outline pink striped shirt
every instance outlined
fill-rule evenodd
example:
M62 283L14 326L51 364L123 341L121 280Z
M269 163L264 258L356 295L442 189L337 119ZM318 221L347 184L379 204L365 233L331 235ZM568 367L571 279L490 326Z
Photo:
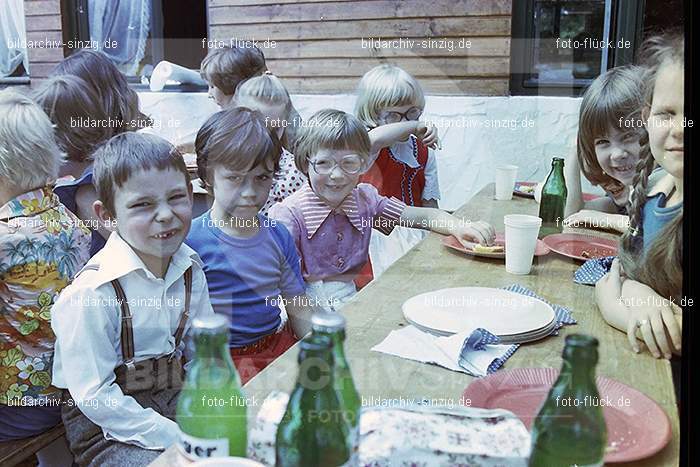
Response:
M398 199L382 197L372 185L361 183L352 191L338 208L332 209L316 195L308 184L282 202L273 206L268 213L271 218L281 221L290 230L302 260L302 276L307 282L322 281L352 281L367 261L372 227L388 235L398 222L406 205Z

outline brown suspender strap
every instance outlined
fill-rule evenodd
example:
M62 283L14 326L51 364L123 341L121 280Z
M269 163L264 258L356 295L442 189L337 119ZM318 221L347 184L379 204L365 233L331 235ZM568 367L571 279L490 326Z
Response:
M121 309L121 339L122 356L125 363L131 363L134 357L135 349L133 336L132 317L125 293L117 278L111 281L111 283L115 291L116 297ZM191 266L184 272L185 298L185 304L183 312L180 317L175 335L175 348L177 349L182 339L187 321L188 321L192 290L192 282L193 274ZM100 268L95 265L87 265L78 274L86 270L97 270Z
M177 349L181 341L187 321L189 317L189 312L191 300L192 284L192 279L193 275L191 266L184 272L185 294L185 303L183 312L181 315L175 335L175 349Z
M133 361L135 350L133 336L132 317L125 293L118 280L119 279L113 279L111 283L115 291L117 299L121 309L121 342L122 356L125 363L128 363Z

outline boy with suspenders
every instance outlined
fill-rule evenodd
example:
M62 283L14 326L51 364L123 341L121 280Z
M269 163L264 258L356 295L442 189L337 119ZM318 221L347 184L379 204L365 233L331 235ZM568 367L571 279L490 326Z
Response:
M60 296L52 311L52 328L57 337L53 367L54 385L64 390L62 415L70 447L79 465L147 465L178 439L178 428L174 420L177 398L183 379L182 358L191 322L195 317L213 313L201 261L194 251L182 243L191 226L192 192L183 158L170 143L154 135L126 133L114 137L96 152L93 179L98 195L94 208L97 216L112 232L104 248L91 259L74 281Z

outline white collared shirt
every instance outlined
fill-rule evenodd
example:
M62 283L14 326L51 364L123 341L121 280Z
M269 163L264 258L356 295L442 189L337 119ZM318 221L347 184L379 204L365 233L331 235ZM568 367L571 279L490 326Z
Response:
M68 389L76 404L89 419L102 428L105 438L136 445L148 449L164 449L176 442L178 434L177 424L149 408L144 408L132 397L124 394L115 381L114 369L123 363L121 344L121 313L111 281L118 278L125 293L132 316L135 361L167 355L174 351L180 356L190 338L189 329L194 318L213 313L201 261L195 251L183 244L173 256L164 279L157 278L151 273L129 245L115 232L109 238L104 248L87 263L99 266L99 271L85 270L61 294L52 308L52 328L56 336L55 353L53 365L53 383L56 387ZM176 350L174 335L184 307L184 273L192 265L193 278L190 314L180 346Z

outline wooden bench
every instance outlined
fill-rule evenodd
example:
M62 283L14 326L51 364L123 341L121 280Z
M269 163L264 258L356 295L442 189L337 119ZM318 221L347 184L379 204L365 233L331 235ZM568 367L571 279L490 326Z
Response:
M62 423L46 432L33 437L10 441L0 442L0 466L7 467L14 466L29 458L48 445L65 434L65 429Z

